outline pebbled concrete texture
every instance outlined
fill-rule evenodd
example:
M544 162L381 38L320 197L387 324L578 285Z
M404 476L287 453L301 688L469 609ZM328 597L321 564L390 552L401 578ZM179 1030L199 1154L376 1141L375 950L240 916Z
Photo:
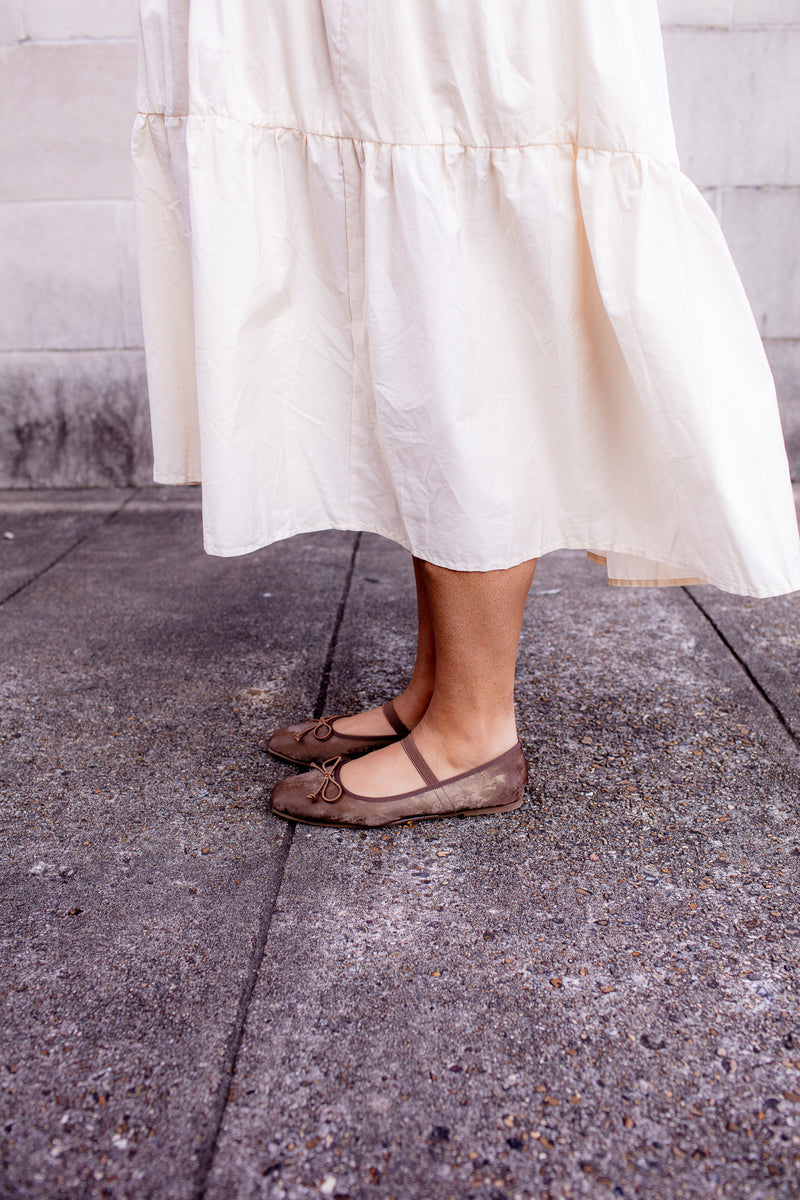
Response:
M529 804L511 817L362 834L297 829L271 931L272 953L257 983L207 1195L214 1197L396 1196L795 1196L800 1147L800 1028L797 1021L798 909L797 755L789 739L683 591L625 593L607 588L601 571L573 555L556 555L540 565L530 598L521 654L519 704L533 771ZM365 541L353 590L387 587L396 550ZM366 676L381 660L390 614L373 603L370 627L357 624Z
M413 650L413 582L407 554L372 535L318 534L235 560L202 556L196 488L106 494L104 507L76 531L80 497L37 497L35 537L48 525L52 566L29 550L28 583L3 608L3 819L4 857L0 1194L19 1197L439 1199L637 1196L782 1200L797 1196L800 1126L798 751L784 688L797 671L798 596L751 602L705 589L616 590L579 554L560 552L539 564L526 611L517 702L532 774L527 805L507 817L447 821L365 833L288 827L268 816L265 789L286 770L262 753L265 731L326 701L326 712L353 711L402 687ZM0 504L4 527L15 524L15 496ZM3 559L25 546L23 535L2 546Z
M313 538L229 563L202 554L197 490L179 489L162 502L157 494L128 503L3 607L2 884L2 1194L15 1197L190 1196L227 1087L228 1055L262 920L285 850L287 828L264 812L263 788L277 773L260 751L264 732L288 704L294 710L313 707L353 537ZM74 514L58 512L50 513L50 541L65 550L74 536ZM25 546L24 524L13 544L3 543L4 557ZM16 524L14 503L3 508L5 525ZM311 569L319 587L304 586Z
M134 494L132 490L121 489L96 491L87 489L72 491L62 498L55 499L53 491L27 491L24 496L16 497L12 507L3 509L0 502L0 525L0 602L4 602L75 548L91 533L115 515ZM54 521L53 512L54 502L58 507L58 518Z
M760 602L740 597L734 598L711 588L693 588L689 594L711 621L734 655L738 657L743 667L764 690L778 717L796 737L800 737L800 631L796 596L775 597Z

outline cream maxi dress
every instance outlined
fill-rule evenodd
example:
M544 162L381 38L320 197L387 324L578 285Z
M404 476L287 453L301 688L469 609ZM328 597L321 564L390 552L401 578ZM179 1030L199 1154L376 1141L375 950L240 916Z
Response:
M800 589L800 545L774 388L751 311L717 222L676 161L656 0L190 0L141 0L140 111L133 134L143 298L157 482L202 482L206 550L218 555L238 555L299 532L332 528L376 531L432 562L463 571L504 568L561 547L583 548L606 562L611 582L631 585L707 581L732 592L762 596Z

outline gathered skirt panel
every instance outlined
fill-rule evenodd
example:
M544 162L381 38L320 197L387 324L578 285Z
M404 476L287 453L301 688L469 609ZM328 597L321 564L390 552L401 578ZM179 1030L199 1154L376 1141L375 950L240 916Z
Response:
M501 569L565 546L589 550L621 584L711 583L732 592L767 596L800 588L800 545L773 384L752 314L718 224L675 160L655 4L609 0L604 24L589 0L554 6L544 0L486 0L482 3L305 0L256 6L193 0L191 12L167 0L143 0L142 87L133 141L145 331L158 482L202 482L206 549L215 554L241 554L295 533L327 528L372 530L430 561L459 570Z

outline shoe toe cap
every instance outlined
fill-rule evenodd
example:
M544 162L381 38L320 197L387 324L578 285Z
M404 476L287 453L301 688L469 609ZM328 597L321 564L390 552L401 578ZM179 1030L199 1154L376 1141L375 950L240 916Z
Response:
M275 812L288 817L301 818L307 815L312 802L309 798L311 776L309 772L282 780L274 786L271 796L271 806Z
M268 751L279 756L297 761L302 760L304 755L304 743L298 736L309 728L308 724L298 724L278 729L274 731L267 744Z

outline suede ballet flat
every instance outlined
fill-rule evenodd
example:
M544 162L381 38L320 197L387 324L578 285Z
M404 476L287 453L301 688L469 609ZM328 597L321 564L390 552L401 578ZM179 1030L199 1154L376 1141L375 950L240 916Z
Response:
M348 828L370 828L402 824L411 820L443 818L450 816L476 816L503 813L519 808L523 803L527 774L527 765L520 743L488 763L443 781L437 779L414 743L412 735L408 734L400 743L426 785L421 788L390 797L372 797L356 794L342 784L340 774L343 761L341 757L332 758L308 772L280 782L274 787L271 800L273 812L280 817L300 823Z
M407 736L410 732L399 718L391 701L387 701L381 708L394 733L378 736L366 736L336 732L333 726L338 717L310 721L278 729L271 736L267 748L272 755L293 764L308 766L336 757L347 760L387 746Z

